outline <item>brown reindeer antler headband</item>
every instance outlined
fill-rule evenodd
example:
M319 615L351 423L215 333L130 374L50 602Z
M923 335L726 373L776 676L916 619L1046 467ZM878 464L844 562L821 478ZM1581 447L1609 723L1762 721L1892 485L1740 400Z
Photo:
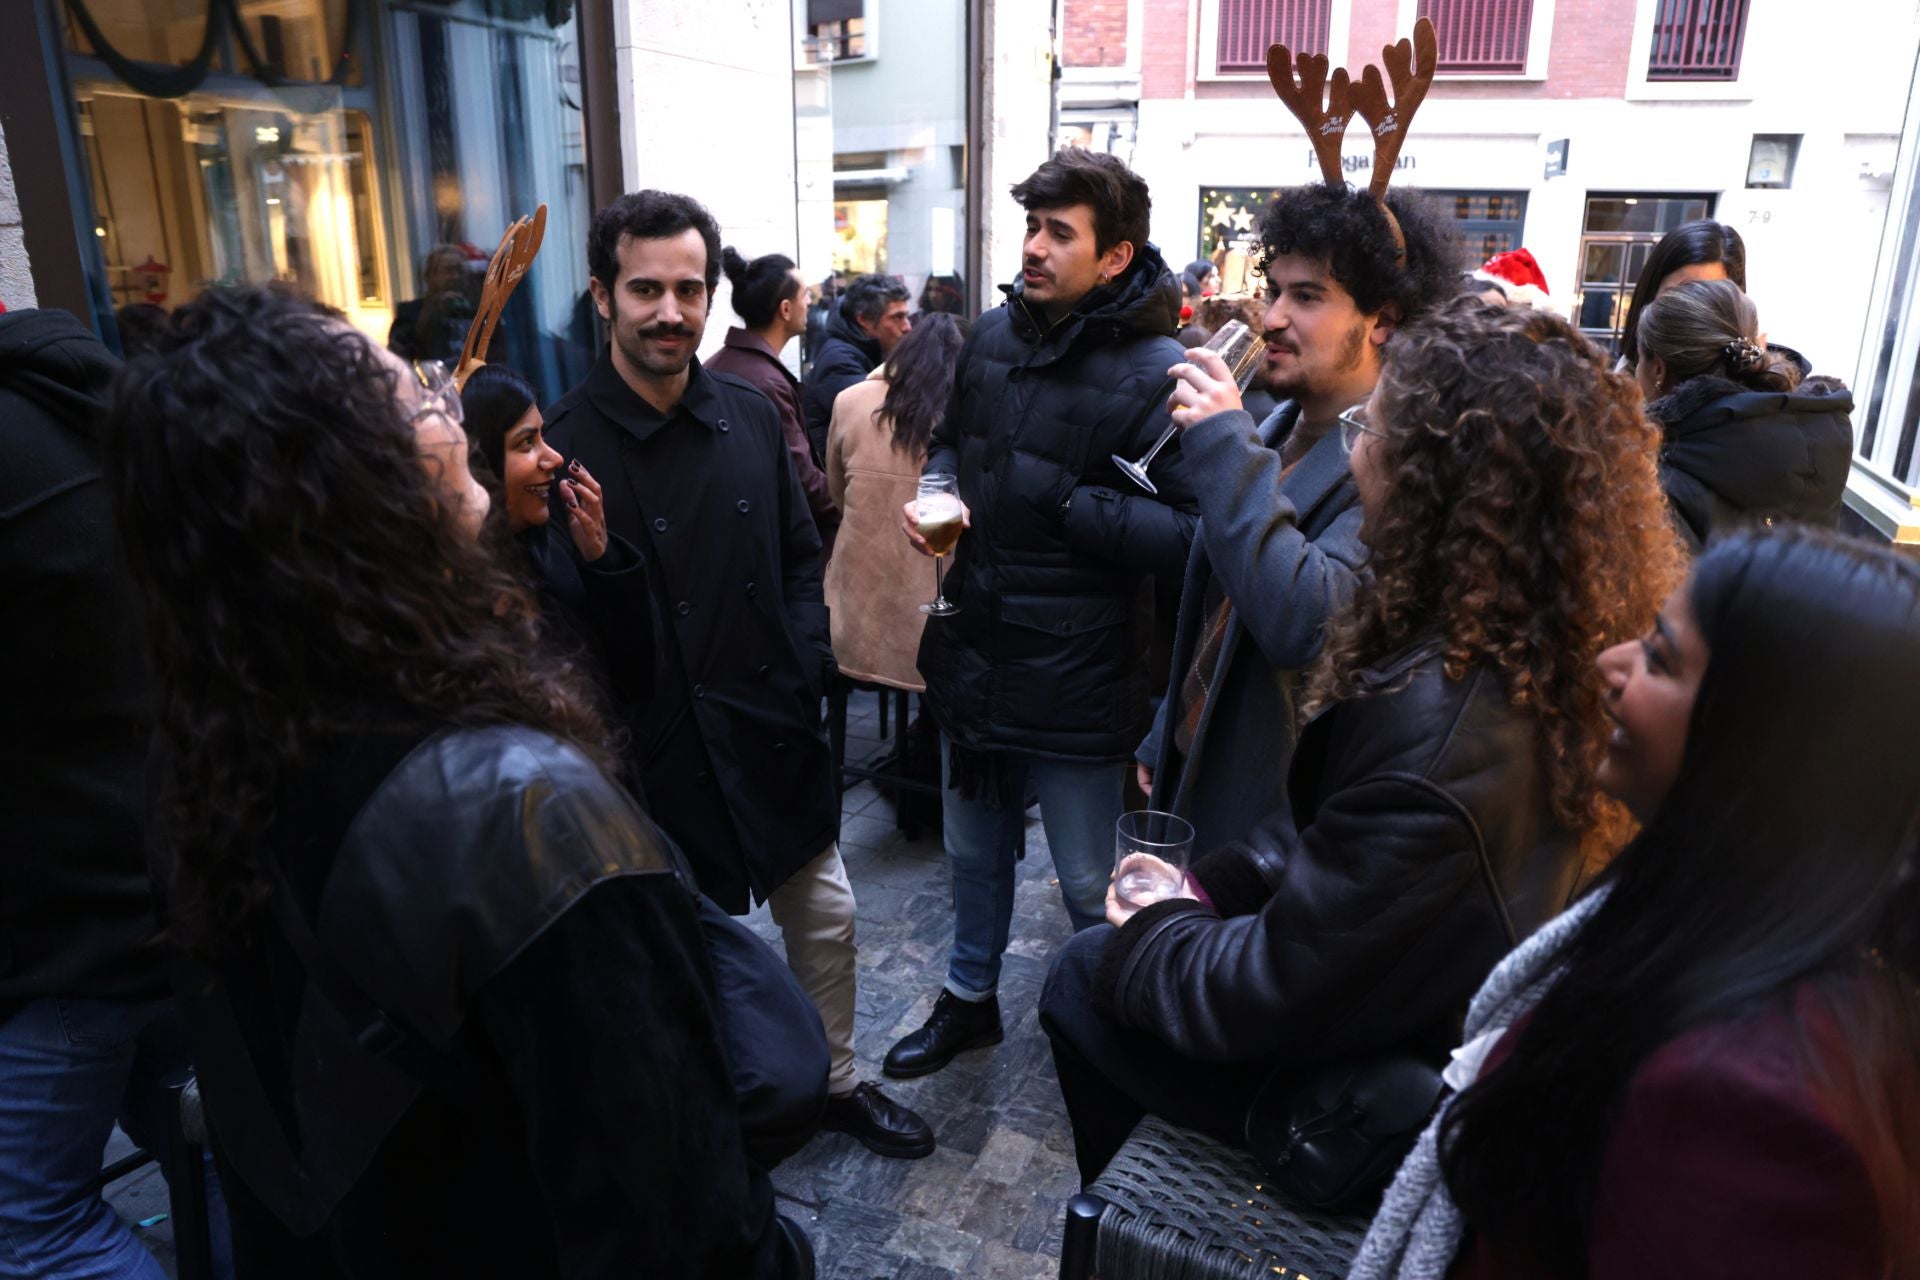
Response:
M1283 43L1270 46L1266 58L1269 77L1277 96L1303 124L1328 185L1346 185L1342 161L1342 140L1355 111L1367 122L1376 142L1369 193L1380 203L1404 258L1404 235L1384 199L1410 123L1430 88L1437 64L1437 39L1430 19L1420 18L1411 37L1383 48L1383 59L1394 90L1394 101L1389 104L1379 68L1367 64L1356 86L1343 67L1330 70L1327 55L1294 55Z
M532 216L519 218L507 228L490 262L483 282L481 299L468 333L460 361L454 373L455 385L463 389L472 372L484 364L495 328L510 296L530 267L542 243L548 208L543 202Z

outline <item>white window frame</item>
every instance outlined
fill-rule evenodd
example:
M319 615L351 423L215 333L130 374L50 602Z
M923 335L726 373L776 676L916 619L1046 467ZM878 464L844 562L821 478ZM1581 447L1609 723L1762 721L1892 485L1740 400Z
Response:
M1754 98L1753 90L1742 75L1730 81L1651 80L1649 73L1651 46L1659 0L1637 0L1623 96L1627 101L1745 101ZM1782 12L1780 8L1748 0L1747 22L1742 45L1742 72L1746 71L1745 52L1757 23L1771 20Z
M1218 68L1219 0L1201 0L1197 79L1203 82L1222 82L1231 83L1266 82L1268 77L1264 71L1249 73L1221 73ZM1350 41L1353 0L1330 0L1328 54L1332 66L1342 66Z
M1436 74L1435 81L1480 83L1489 82L1544 82L1548 76L1550 48L1557 0L1533 0L1525 70L1519 73L1443 72ZM1403 37L1409 37L1417 20L1419 0L1399 0L1396 31Z
M1873 400L1880 393L1877 372L1892 300L1899 284L1895 277L1906 226L1920 195L1915 189L1920 173L1920 70L1910 90L1870 301L1863 326L1859 360L1852 383L1855 406L1855 448L1846 496L1848 507L1896 544L1920 544L1920 493L1895 476L1892 469L1899 442L1899 419L1907 396L1882 397L1882 418L1871 455L1859 452ZM1911 280L1903 301L1907 314L1896 321L1896 347L1888 367L1888 385L1897 390L1910 390L1920 352L1920 243L1908 268Z

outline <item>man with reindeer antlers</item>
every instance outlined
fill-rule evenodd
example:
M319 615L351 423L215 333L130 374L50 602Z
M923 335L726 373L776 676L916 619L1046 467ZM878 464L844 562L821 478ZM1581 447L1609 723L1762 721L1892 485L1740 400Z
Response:
M1267 58L1275 90L1307 127L1326 180L1285 190L1262 211L1260 269L1267 279L1265 383L1282 404L1261 423L1245 412L1235 383L1217 354L1197 349L1177 368L1172 412L1202 516L1183 587L1170 687L1136 759L1151 808L1179 813L1194 823L1196 854L1215 847L1286 804L1285 785L1293 745L1297 675L1319 650L1326 621L1350 593L1365 550L1358 538L1360 508L1336 422L1341 413L1368 400L1379 376L1382 351L1397 327L1455 292L1452 249L1440 224L1416 196L1386 191L1402 137L1430 79L1433 55L1423 47L1424 78L1412 75L1406 56L1386 51L1398 100L1389 110L1375 67L1355 86L1322 55L1293 58L1277 44ZM1370 189L1349 187L1341 165L1341 138L1355 108L1373 125L1377 141ZM1430 23L1415 32L1432 40Z

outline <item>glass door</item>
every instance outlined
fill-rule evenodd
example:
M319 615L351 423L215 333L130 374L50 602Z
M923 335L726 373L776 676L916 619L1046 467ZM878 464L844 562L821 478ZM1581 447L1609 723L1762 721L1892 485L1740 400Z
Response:
M1652 248L1666 233L1687 222L1711 216L1715 197L1708 194L1653 194L1595 195L1588 198L1580 254L1580 274L1575 301L1576 322L1587 336L1617 357L1621 349L1621 337L1634 288Z

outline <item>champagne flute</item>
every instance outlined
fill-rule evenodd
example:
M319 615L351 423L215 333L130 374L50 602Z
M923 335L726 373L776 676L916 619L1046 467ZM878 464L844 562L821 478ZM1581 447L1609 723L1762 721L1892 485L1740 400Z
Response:
M936 572L936 600L919 606L920 611L931 616L944 617L958 613L960 608L944 598L942 561L955 547L963 529L963 506L959 495L957 477L943 473L927 473L920 478L915 505L919 532L934 556Z
M1204 345L1204 349L1213 351L1222 357L1239 389L1244 392L1265 354L1265 341L1240 320L1227 321ZM1128 460L1116 454L1110 457L1120 470L1149 493L1157 493L1157 486L1148 478L1147 471L1156 456L1177 431L1176 424L1170 423L1149 450L1139 460ZM1154 395L1156 400L1165 399L1175 388L1179 379L1169 377Z

